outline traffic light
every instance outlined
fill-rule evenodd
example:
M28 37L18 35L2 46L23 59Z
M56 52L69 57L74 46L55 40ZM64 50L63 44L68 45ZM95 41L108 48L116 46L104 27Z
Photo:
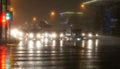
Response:
M6 15L4 12L1 16L1 20L0 18L1 25L6 25L7 24Z
M2 14L2 23L6 23L6 15L4 14Z
M7 12L6 15L6 20L10 21L12 18L12 13L11 12Z

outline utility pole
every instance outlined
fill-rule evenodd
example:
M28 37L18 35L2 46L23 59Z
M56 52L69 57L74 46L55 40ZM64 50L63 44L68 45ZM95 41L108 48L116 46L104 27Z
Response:
M7 24L6 17L7 5L7 0L2 0L2 39L6 44L7 38Z
M7 24L6 15L7 11L8 1L10 0L0 0L0 42L2 43L6 43L7 41L7 27L8 29Z
M0 41L1 43L2 35L2 20L0 20L0 37ZM2 18L2 0L0 0L0 19Z

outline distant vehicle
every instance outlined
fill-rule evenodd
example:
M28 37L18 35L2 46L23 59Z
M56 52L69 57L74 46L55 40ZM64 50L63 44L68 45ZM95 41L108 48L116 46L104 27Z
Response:
M94 33L91 32L87 33L83 33L81 34L84 40L85 39L94 39L98 38L99 34L98 33Z
M74 29L73 32L74 35L73 36L75 41L79 41L83 39L82 35L81 34L81 29Z
M96 39L100 36L98 35L100 34L91 32L83 33L82 33L81 29L74 29L73 31L74 35L75 36L73 36L75 41L79 41L87 39Z

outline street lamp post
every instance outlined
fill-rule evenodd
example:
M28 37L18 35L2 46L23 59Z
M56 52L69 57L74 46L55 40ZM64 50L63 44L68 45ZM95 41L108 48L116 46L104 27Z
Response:
M0 1L1 3L1 11L2 11L0 15L1 15L1 20L2 18L1 22L2 28L2 32L0 34L2 34L2 41L5 42L7 41L7 25L6 16L7 8L8 4L7 6L7 0L2 0Z

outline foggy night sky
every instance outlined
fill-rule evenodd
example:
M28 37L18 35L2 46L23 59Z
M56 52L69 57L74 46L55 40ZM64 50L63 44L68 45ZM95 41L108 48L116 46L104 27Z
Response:
M38 18L38 20L44 20L48 19L51 11L56 11L56 13L67 11L81 11L79 10L80 8L81 0L11 0L11 5L14 9L14 24L22 24L26 22L27 20L27 22L31 22L33 17L34 17L34 16ZM82 0L82 2L85 1L87 0Z

